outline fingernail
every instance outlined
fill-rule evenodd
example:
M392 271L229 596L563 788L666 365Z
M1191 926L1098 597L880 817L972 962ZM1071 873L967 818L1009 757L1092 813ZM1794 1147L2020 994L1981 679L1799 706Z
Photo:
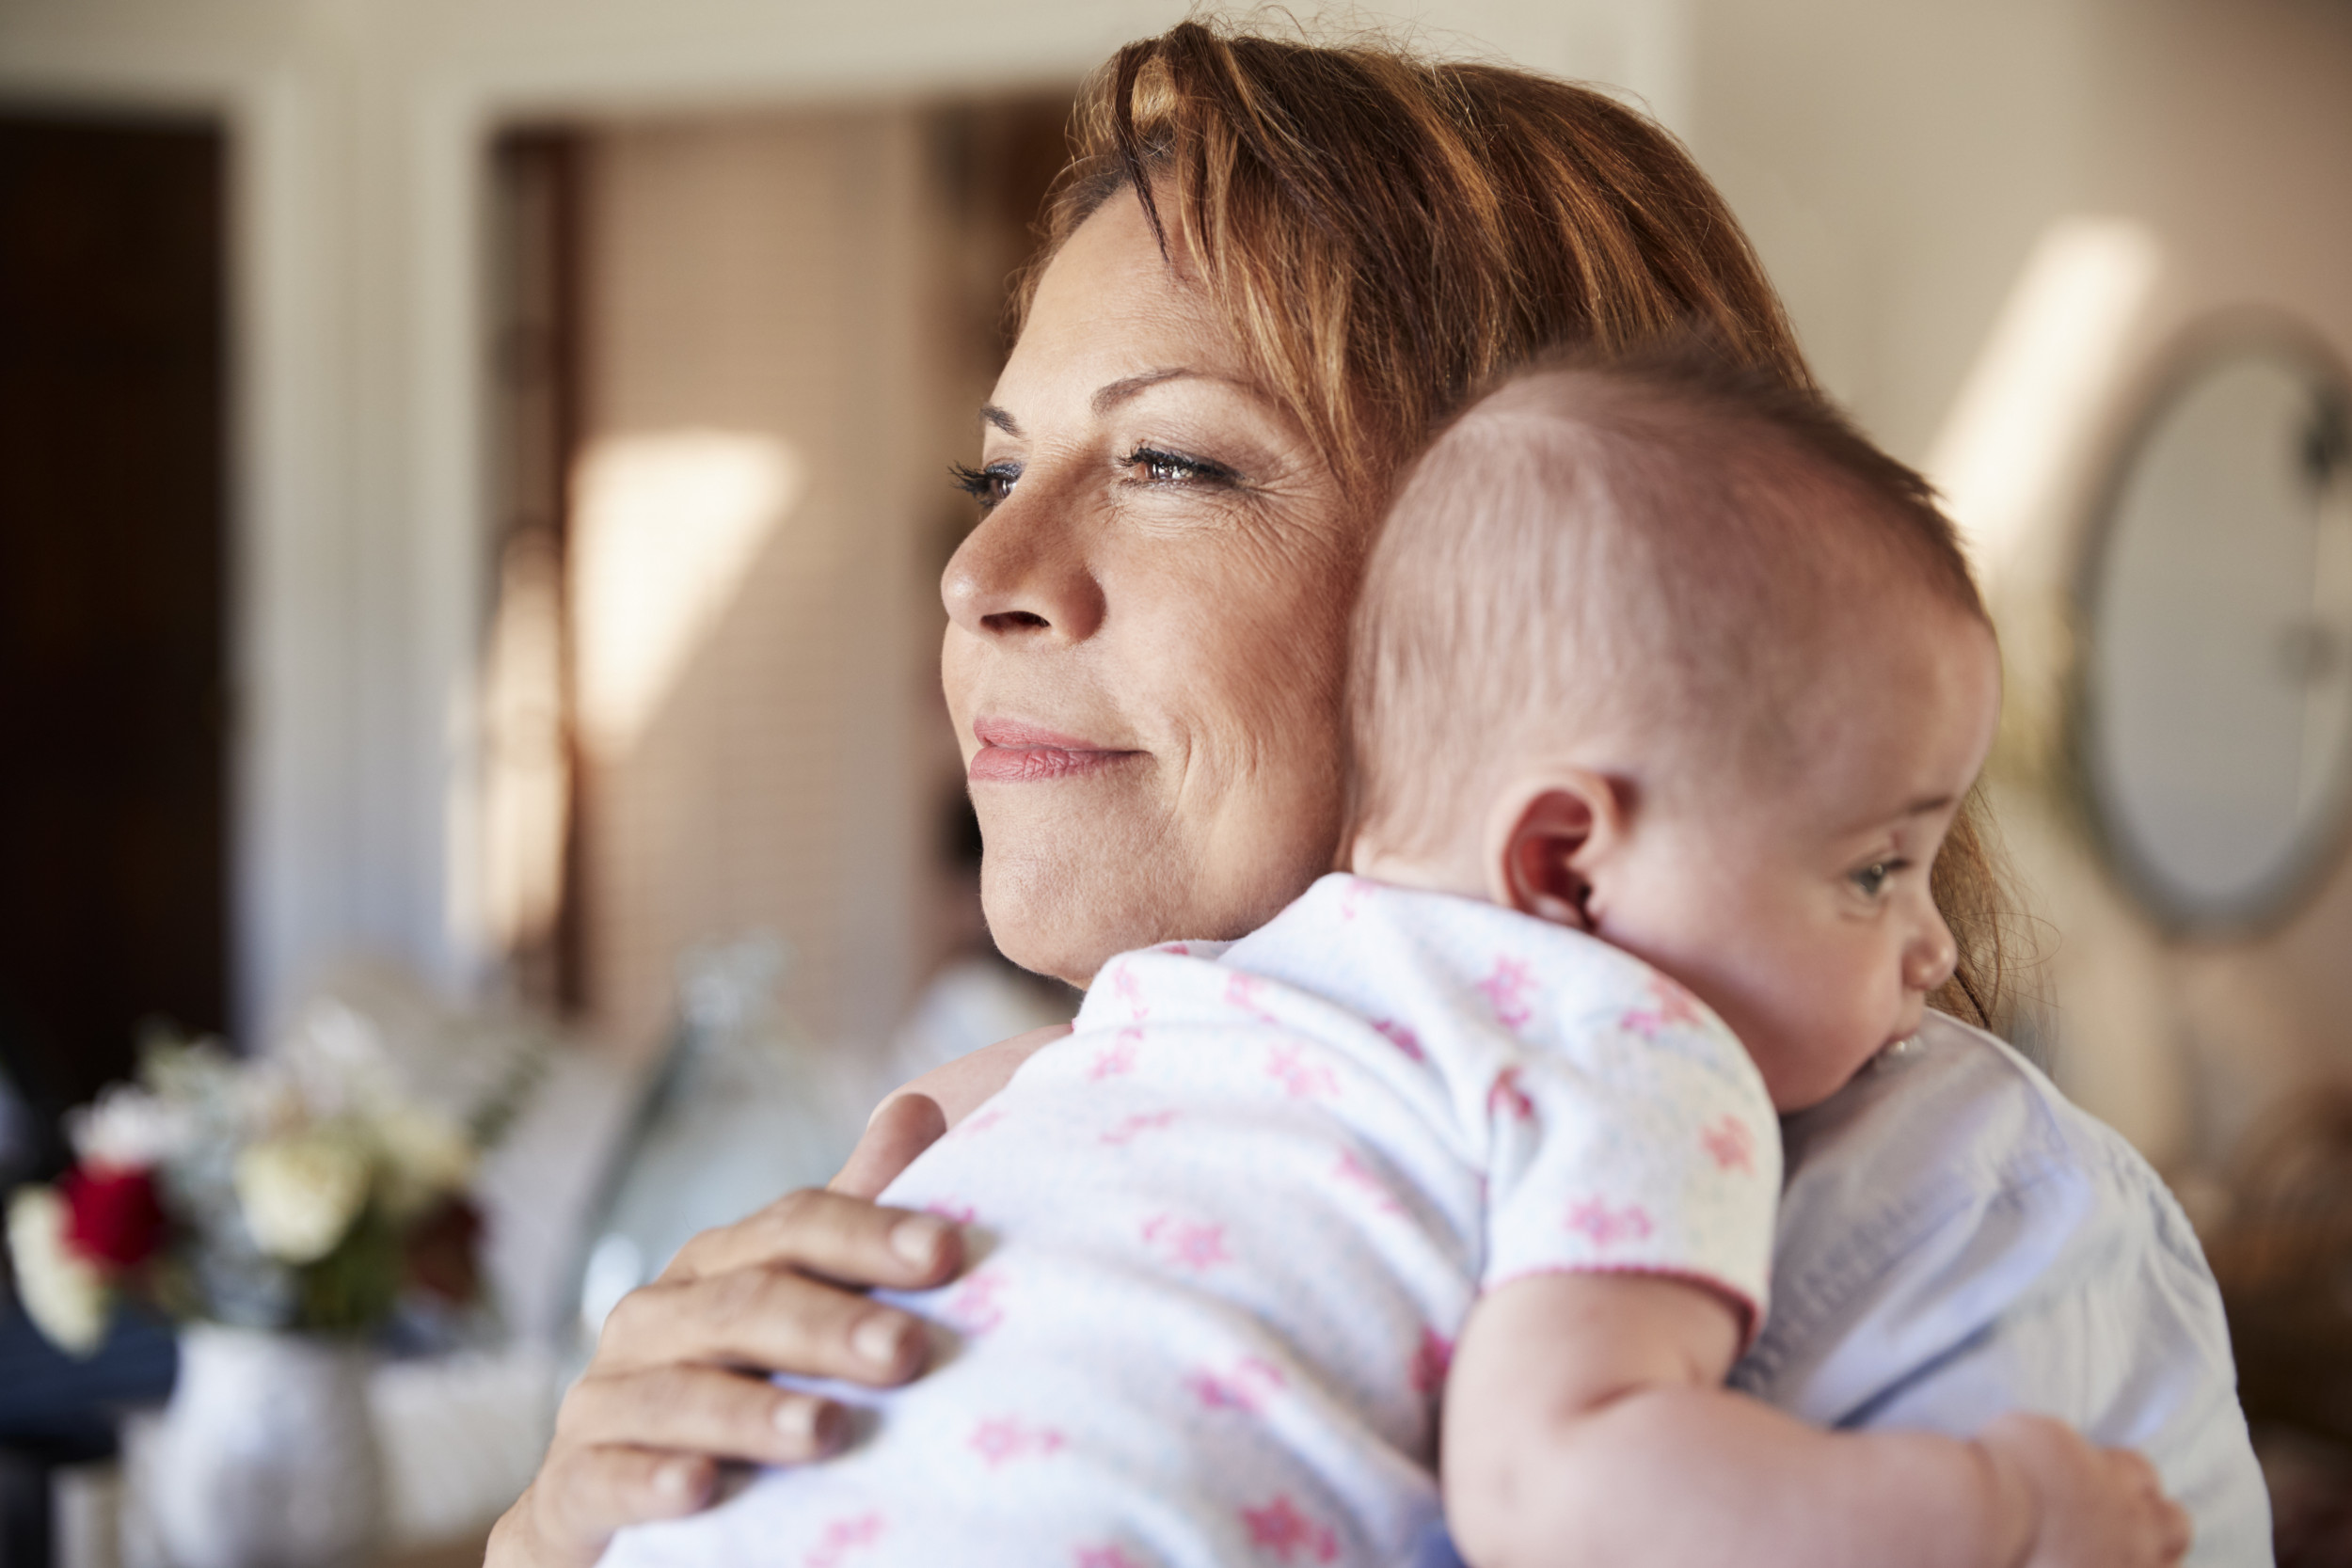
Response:
M906 1321L894 1315L876 1315L861 1323L852 1333L851 1346L861 1357L878 1366L894 1367L901 1356L909 1325Z
M947 1234L947 1226L943 1220L928 1215L914 1215L898 1222L891 1231L890 1242L893 1250L906 1262L918 1267L930 1267L935 1263Z
M818 1402L803 1399L790 1399L780 1403L771 1414L772 1424L778 1433L787 1438L803 1442L812 1440L817 1433L818 1418L823 1407Z
M662 1465L654 1475L654 1487L666 1499L683 1500L690 1497L695 1481L696 1463L690 1460L676 1460Z

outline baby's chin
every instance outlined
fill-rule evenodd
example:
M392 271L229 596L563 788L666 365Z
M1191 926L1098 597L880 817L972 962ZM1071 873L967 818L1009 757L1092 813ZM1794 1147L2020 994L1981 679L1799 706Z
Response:
M1915 1027L1899 1034L1865 1033L1851 1044L1830 1050L1818 1049L1820 1035L1814 1037L1817 1048L1802 1053L1781 1071L1766 1071L1767 1085L1775 1110L1784 1116L1806 1110L1830 1100L1887 1051L1915 1034Z

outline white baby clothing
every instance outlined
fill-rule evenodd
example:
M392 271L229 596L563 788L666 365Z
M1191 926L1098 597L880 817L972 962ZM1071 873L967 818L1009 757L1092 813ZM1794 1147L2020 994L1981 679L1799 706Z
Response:
M1760 1077L1735 1037L1686 990L1629 955L1581 934L1480 902L1332 875L1237 943L1172 943L1111 960L1089 990L1072 1035L1031 1056L1007 1088L916 1161L882 1196L974 1226L979 1261L947 1288L891 1298L936 1324L936 1370L889 1394L822 1386L869 1412L856 1447L831 1463L761 1473L740 1495L703 1515L622 1532L605 1568L994 1564L1075 1568L1216 1568L1235 1564L1406 1564L1438 1533L1437 1402L1452 1344L1480 1292L1534 1273L1603 1270L1662 1273L1705 1283L1762 1320L1781 1169L1776 1120Z

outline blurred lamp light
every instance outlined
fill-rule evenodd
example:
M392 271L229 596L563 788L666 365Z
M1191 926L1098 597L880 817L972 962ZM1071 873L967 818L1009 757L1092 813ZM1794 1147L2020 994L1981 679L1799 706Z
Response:
M762 548L804 489L805 466L788 445L771 436L707 429L611 436L590 444L577 470L570 553L577 713L584 743L608 755L627 752L659 711L685 668L727 610Z
M2071 216L2052 224L2037 242L1954 404L1927 464L1989 590L1997 590L2001 577L2037 524L2045 518L2113 404L2119 381L2132 364L2131 349L2165 272L2163 251L2153 233L2138 222L2112 217Z

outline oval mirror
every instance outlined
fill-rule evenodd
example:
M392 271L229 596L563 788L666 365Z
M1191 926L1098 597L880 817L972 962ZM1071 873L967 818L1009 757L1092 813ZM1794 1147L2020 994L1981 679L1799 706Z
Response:
M2324 350L2283 335L2244 336L2188 356L2159 390L2119 465L2083 579L2079 752L2092 819L2113 868L2166 926L2214 932L2255 927L2284 915L2332 857L2344 821L2352 758L2352 387Z

